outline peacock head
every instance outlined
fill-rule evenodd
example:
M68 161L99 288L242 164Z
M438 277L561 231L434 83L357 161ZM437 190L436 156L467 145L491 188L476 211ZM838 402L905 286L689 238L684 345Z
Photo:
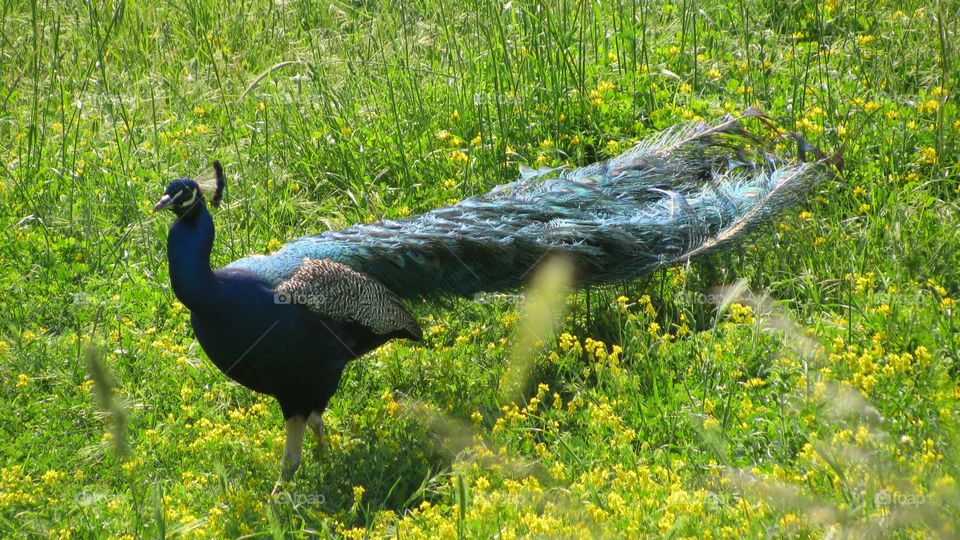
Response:
M166 188L162 197L154 207L155 212L165 209L169 209L179 217L184 217L203 204L205 199L201 186L198 182L188 178L179 178L170 183ZM221 201L225 184L225 174L220 163L216 160L213 165L216 181L210 201L211 206L217 207Z

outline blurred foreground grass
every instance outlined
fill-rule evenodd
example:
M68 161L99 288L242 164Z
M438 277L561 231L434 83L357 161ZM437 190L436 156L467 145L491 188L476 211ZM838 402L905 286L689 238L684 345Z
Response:
M520 537L665 535L670 537L955 536L960 503L957 492L958 350L956 300L960 293L958 8L953 2L509 2L250 2L243 6L204 0L178 7L137 2L5 2L0 10L0 286L4 292L0 320L0 528L5 536L290 536ZM646 134L683 121L715 118L755 105L827 150L846 144L846 174L738 250L631 284L569 294L558 334L537 348L522 399L501 402L519 316L516 297L498 296L418 309L429 335L425 345L391 344L352 365L327 415L330 449L308 454L292 491L280 500L268 499L283 441L279 408L224 379L191 337L187 314L169 293L164 246L168 220L148 210L170 178L203 172L214 157L225 162L230 178L225 208L217 213L216 263L274 249L289 238L359 221L401 217L476 194L516 177L518 165L582 164L618 153ZM97 405L83 348L96 344L115 383L111 403L127 412L127 457L114 453L115 427ZM746 283L723 310L710 301L712 285Z

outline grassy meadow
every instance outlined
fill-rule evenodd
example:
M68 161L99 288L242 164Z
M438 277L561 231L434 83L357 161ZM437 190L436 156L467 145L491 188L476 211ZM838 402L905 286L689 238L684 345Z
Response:
M960 536L960 342L957 300L960 296L960 5L951 1L729 0L644 2L420 0L190 2L4 0L0 14L0 537L218 537L471 538L571 537L772 538L845 537L952 538ZM212 159L223 161L229 180L223 208L216 210L215 265L273 250L294 237L365 221L408 216L469 197L516 178L520 167L584 164L617 154L644 136L681 122L717 120L755 105L828 152L844 148L844 173L818 186L807 200L733 249L635 282L569 293L557 330L537 348L520 400L501 399L516 375L510 366L525 307L521 292L413 307L428 336L422 345L395 342L351 364L327 411L327 445L306 441L303 466L285 494L270 498L284 444L279 406L231 382L209 362L190 332L189 314L170 291L164 246L171 216L150 211L171 178L208 174Z

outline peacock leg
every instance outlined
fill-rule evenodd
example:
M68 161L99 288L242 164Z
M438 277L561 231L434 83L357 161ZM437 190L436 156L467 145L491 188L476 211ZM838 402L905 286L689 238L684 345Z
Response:
M307 419L307 423L310 428L319 442L323 442L326 439L324 423L321 413L313 411Z
M301 453L306 424L306 419L302 416L294 416L286 420L285 424L286 436L285 448L281 461L281 469L280 476L273 490L273 495L279 494L284 483L291 481L301 461Z

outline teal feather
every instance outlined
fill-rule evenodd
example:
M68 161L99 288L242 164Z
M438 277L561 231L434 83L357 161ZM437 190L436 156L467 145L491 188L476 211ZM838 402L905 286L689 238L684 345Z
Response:
M799 139L801 158L785 159L764 148L770 145L744 128L741 119L729 119L713 127L702 124L674 128L642 142L618 157L580 168L523 170L519 181L496 187L488 193L408 219L363 224L294 240L273 255L240 259L229 266L252 271L274 286L289 277L305 258L332 259L373 277L400 296L411 298L451 295L467 296L478 292L506 290L524 285L534 269L551 254L565 255L574 262L579 284L594 284L633 279L720 248L748 233L777 213L797 203L810 187L830 174L825 159L805 163L801 155L815 149ZM750 111L744 116L758 118L765 127L769 122L758 111Z

